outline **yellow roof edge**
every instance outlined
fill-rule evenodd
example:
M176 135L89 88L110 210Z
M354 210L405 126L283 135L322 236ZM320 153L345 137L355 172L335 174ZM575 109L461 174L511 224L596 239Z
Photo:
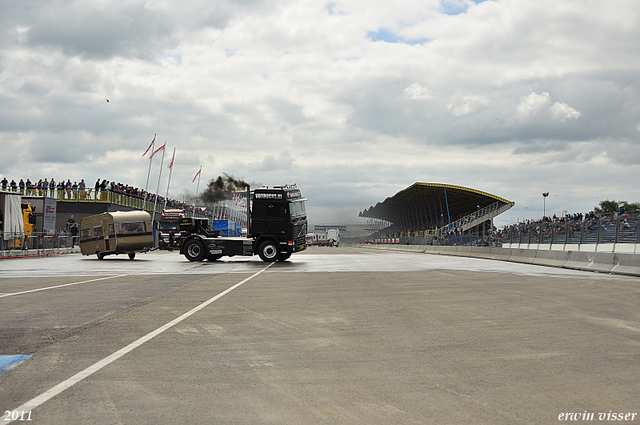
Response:
M456 189L468 192L479 194L485 196L507 203L511 203L511 201L489 193L475 189L470 188L456 185L436 183L431 183L417 182L402 191L407 190L414 186L420 186L439 187Z

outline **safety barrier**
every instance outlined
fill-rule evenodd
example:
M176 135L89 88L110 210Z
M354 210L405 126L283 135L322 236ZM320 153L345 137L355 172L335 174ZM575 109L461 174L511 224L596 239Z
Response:
M599 251L545 250L521 248L486 247L446 246L393 245L360 244L356 246L365 248L415 252L419 253L467 257L496 260L588 271L617 274L640 276L640 244L633 244L636 253L627 252Z
M21 233L0 232L0 258L28 256L38 256L74 252L79 252L79 239L68 234L57 234L35 233L28 235Z

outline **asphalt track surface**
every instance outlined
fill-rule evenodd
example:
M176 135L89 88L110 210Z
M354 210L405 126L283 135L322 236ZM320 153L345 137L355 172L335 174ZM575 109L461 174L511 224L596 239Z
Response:
M0 376L0 415L13 414L17 420L4 423L69 424L552 424L580 414L580 422L615 423L640 423L640 278L626 277L486 260L352 248L312 248L283 263L268 265L255 258L237 257L213 263L190 263L176 253L158 252L142 255L131 261L124 256L98 259L77 254L43 258L0 260L0 356L33 355Z

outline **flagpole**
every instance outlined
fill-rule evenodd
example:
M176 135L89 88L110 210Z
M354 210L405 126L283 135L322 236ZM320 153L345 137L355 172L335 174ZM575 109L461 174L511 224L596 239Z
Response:
M145 186L145 195L143 203L143 207L142 209L144 212L146 205L147 195L148 185L151 167L153 156L154 146L155 142L156 134L154 134L154 138L151 143L150 147L152 151L152 155L150 156L147 179ZM144 155L143 153L143 157L146 153L146 151ZM149 149L148 147L147 152Z
M170 172L169 179L166 192L165 199L165 210L166 208L168 196L169 187L171 179L172 173L172 167L174 162L175 156L175 152L176 148L174 146L173 154L170 166L169 165Z
M165 151L165 149L161 149L163 150L163 154L162 156L160 169L156 192L155 200L154 205L152 216L152 224L154 223L155 215L157 204L159 189L160 182L164 157Z
M202 166L201 166L198 173L198 180L197 184L196 193L194 200L194 204L193 215L195 217L196 204L197 194L198 196L199 185L200 181L201 173Z

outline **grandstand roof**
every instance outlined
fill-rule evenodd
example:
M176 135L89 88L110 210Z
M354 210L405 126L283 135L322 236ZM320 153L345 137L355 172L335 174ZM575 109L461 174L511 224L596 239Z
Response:
M418 182L362 212L361 216L381 219L396 223L400 217L403 222L421 223L429 227L436 227L454 220L496 203L507 204L511 202L505 199L479 190L453 185L434 183L424 183Z

